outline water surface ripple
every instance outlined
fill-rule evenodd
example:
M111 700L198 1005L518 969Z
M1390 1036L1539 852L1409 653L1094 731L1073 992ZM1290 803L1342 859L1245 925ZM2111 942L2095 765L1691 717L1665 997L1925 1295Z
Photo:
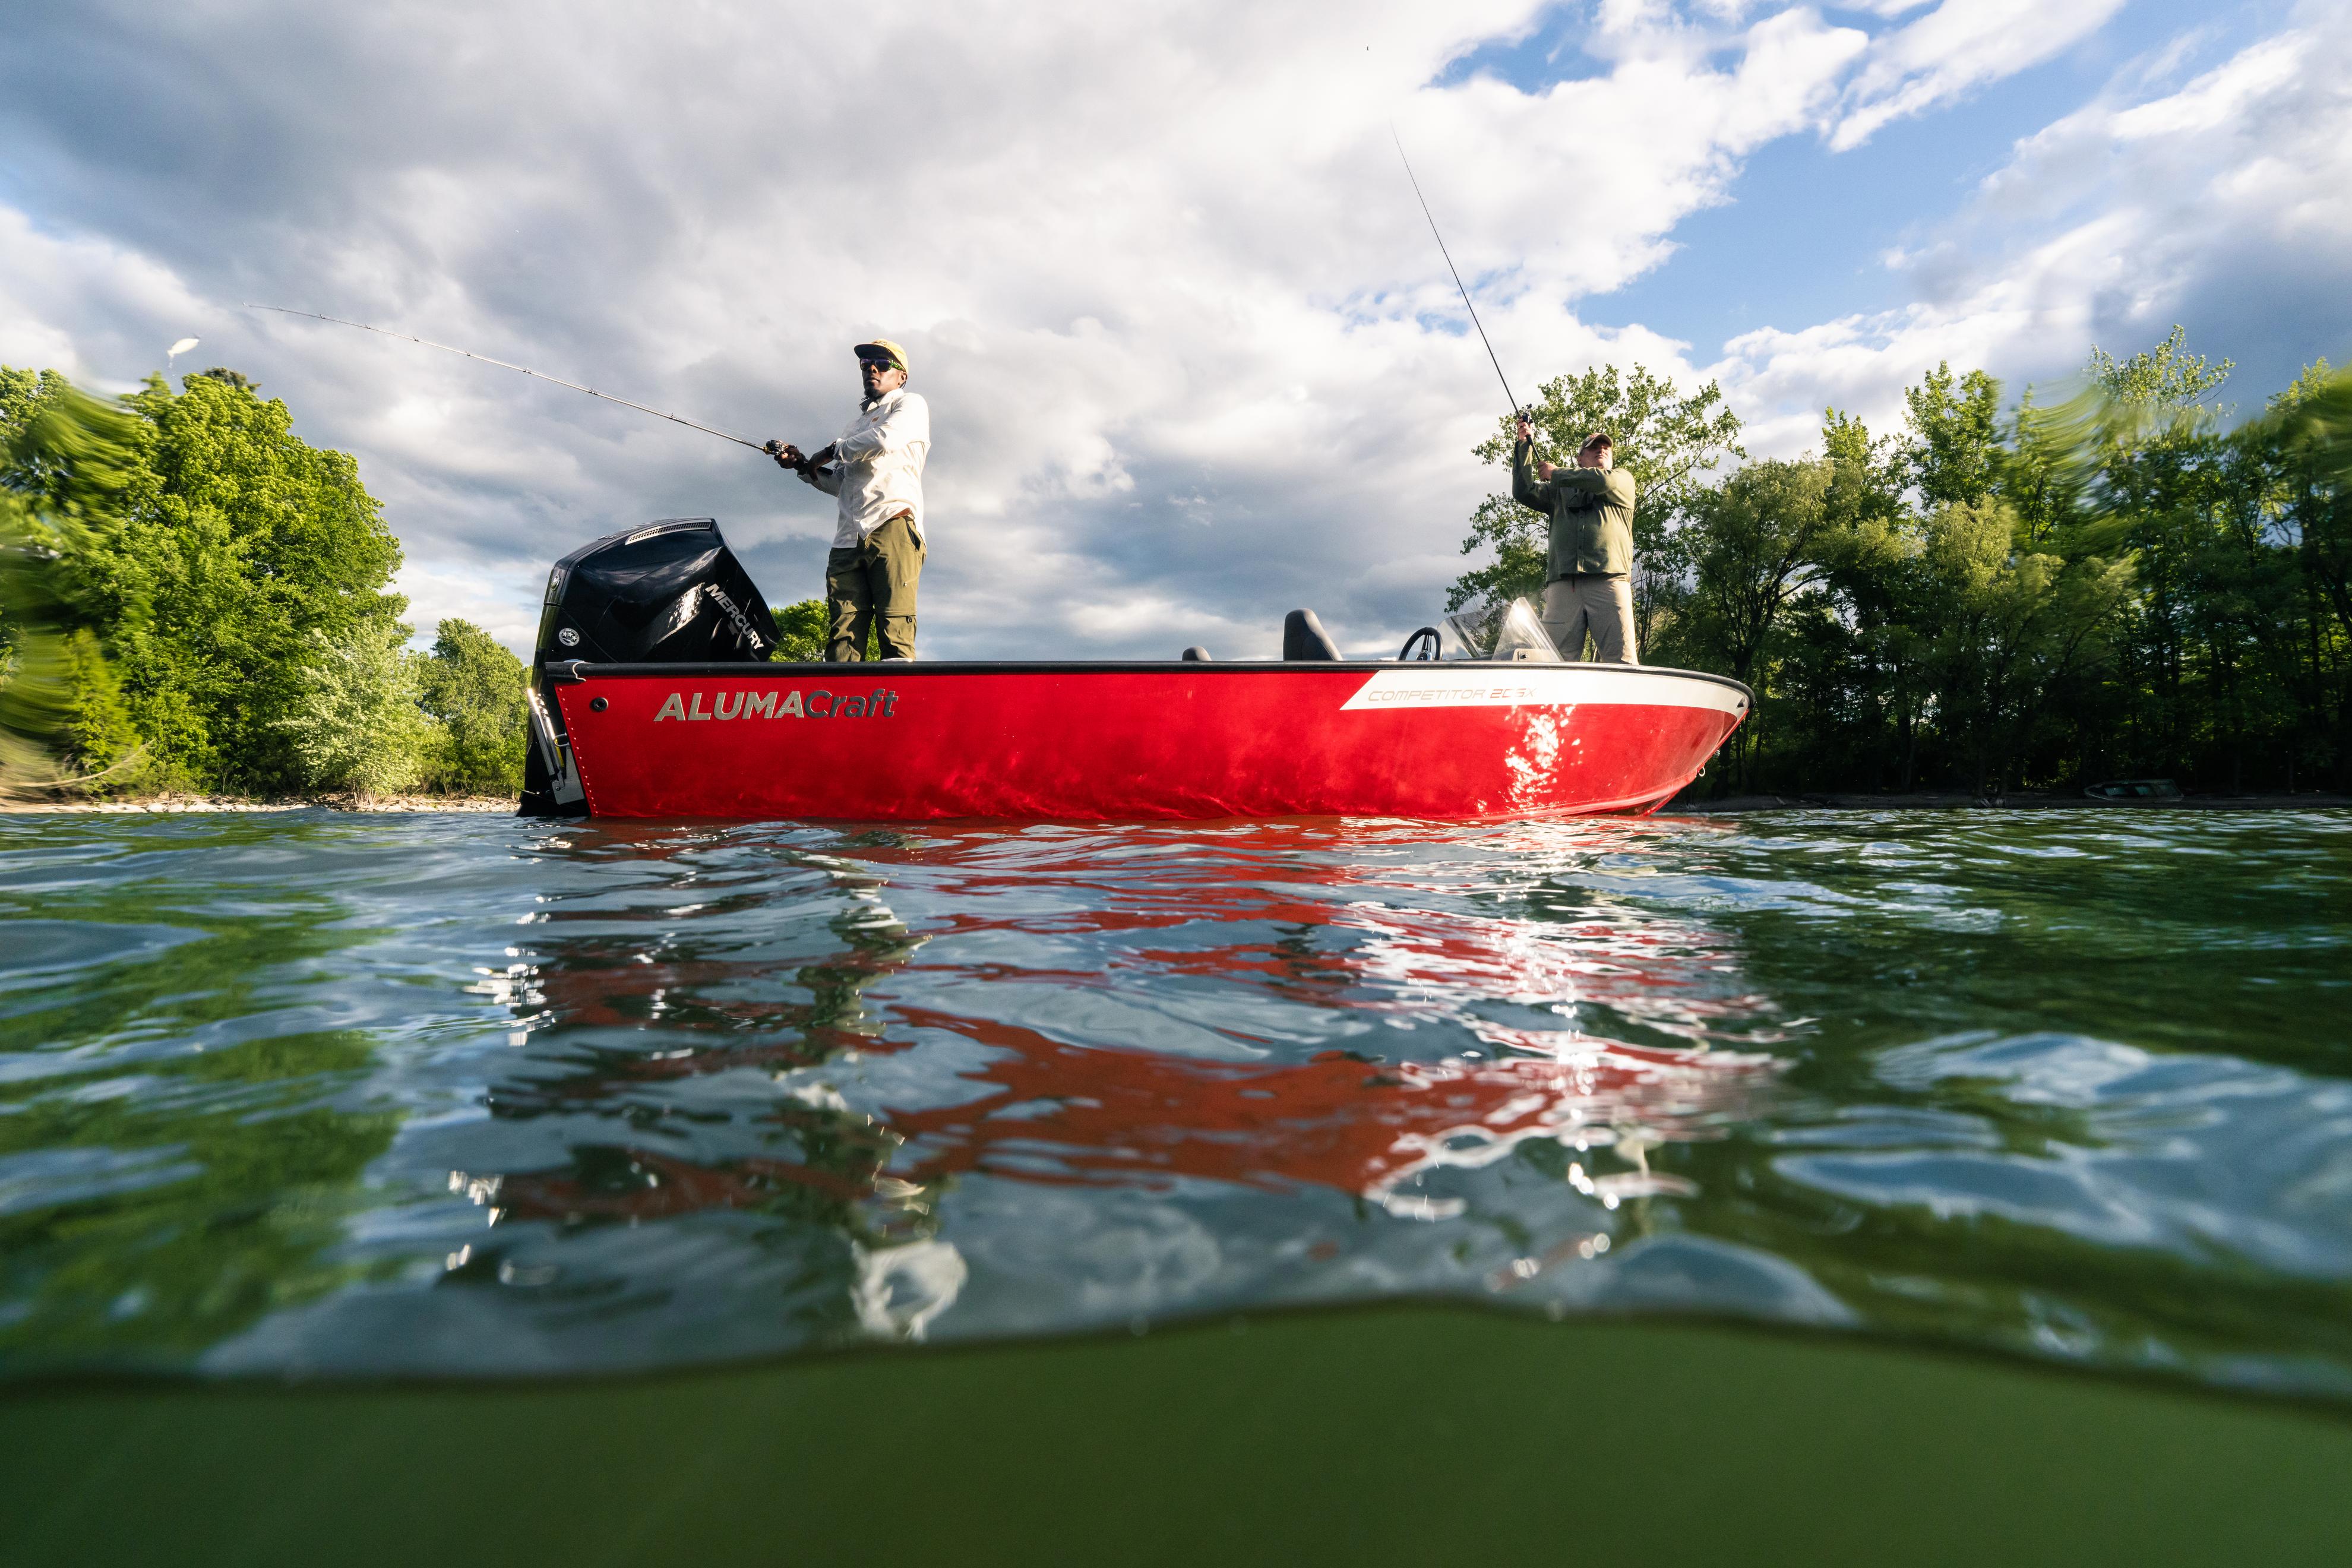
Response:
M499 818L354 816L0 817L0 1377L83 1370L485 1376L674 1365L879 1340L944 1342L1129 1327L1282 1306L1433 1296L1537 1313L1696 1311L1900 1334L2257 1388L2352 1396L2352 816L2093 811L1798 814L1467 828L1363 822L1085 827L530 824Z

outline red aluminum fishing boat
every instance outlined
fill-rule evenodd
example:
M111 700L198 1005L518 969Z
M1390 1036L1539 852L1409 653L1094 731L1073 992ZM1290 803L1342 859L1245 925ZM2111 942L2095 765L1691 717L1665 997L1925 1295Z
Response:
M886 665L556 665L546 671L586 809L593 816L902 820L973 817L1064 820L1357 816L1472 820L1654 810L1690 782L1748 710L1748 689L1725 679L1670 670L1595 664L1425 663L889 664Z
M1689 671L1559 661L1523 605L1484 645L1516 639L1516 658L1441 658L1438 631L1416 633L1421 659L1344 660L1309 612L1290 616L1282 662L1213 662L1196 648L1181 660L1134 663L1010 662L769 663L777 634L768 610L709 520L671 520L595 543L560 563L551 579L534 673L525 814L635 817L1108 820L1363 816L1468 821L1654 811L1693 779L1751 708L1749 689L1728 679Z

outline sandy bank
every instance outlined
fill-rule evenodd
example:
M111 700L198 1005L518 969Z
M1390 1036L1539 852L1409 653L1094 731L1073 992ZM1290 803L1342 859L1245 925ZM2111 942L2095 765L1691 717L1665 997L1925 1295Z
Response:
M368 813L428 813L513 814L518 803L513 798L408 795L362 797L337 795L266 801L223 795L161 795L135 800L58 802L29 801L0 801L0 814L23 815L98 814L126 815L202 813L280 813L318 809Z

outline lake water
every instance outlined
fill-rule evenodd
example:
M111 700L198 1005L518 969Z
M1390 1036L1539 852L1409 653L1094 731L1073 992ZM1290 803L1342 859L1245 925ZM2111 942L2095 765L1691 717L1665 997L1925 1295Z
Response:
M1881 1334L2251 1389L2352 1400L2352 814L2085 811L1777 814L1465 828L1386 823L880 828L299 815L0 817L0 1377L80 1372L496 1375L680 1366L882 1341L976 1342L1400 1298L1464 1300L1517 1315L1705 1314Z

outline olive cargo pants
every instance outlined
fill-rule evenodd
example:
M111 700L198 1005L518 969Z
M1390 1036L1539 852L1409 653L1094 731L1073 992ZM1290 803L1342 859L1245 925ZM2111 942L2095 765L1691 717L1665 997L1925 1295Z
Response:
M1552 580L1545 588L1540 620L1564 660L1582 660L1588 630L1594 645L1595 662L1639 664L1630 575L1585 574Z
M862 661L871 626L877 627L881 659L912 659L915 656L918 583L926 551L913 531L910 514L902 511L876 528L859 546L830 550L826 577L830 620L827 662Z

